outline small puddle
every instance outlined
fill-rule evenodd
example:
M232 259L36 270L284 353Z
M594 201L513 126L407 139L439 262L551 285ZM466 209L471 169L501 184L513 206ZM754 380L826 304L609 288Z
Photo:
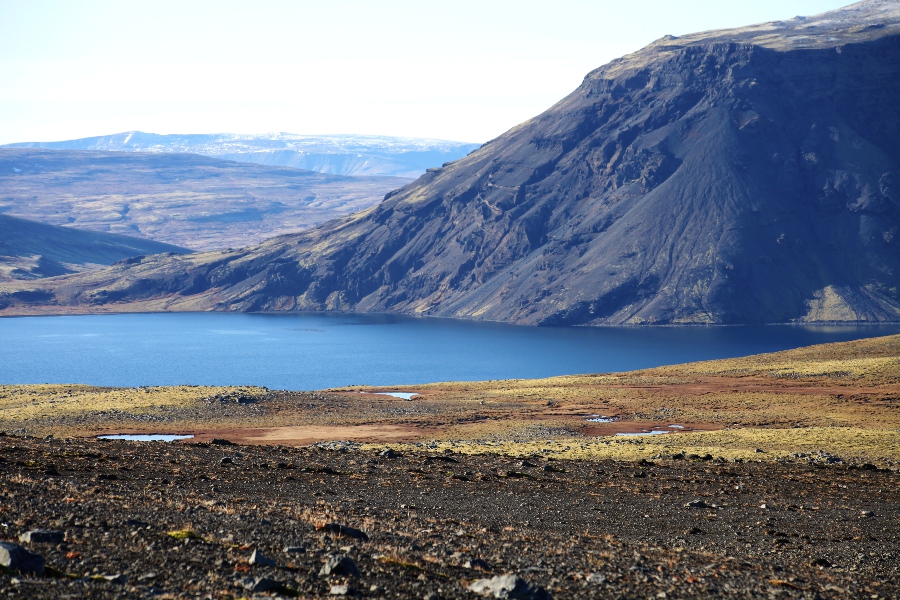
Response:
M365 392L368 393L378 395L384 395L396 398L407 400L411 400L415 396L420 395L416 393L390 392Z
M170 442L185 439L193 438L194 436L190 434L181 435L175 434L115 434L111 435L104 435L98 436L98 439L123 440L130 441L153 441Z
M587 422L602 423L611 423L616 419L602 415L592 415L586 419Z
M666 430L654 430L650 431L639 432L625 433L616 433L615 436L628 437L649 436L667 434L672 432Z

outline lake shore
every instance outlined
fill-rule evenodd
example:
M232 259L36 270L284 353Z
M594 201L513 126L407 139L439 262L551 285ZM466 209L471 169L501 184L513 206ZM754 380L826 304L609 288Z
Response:
M166 387L108 388L74 385L0 385L0 431L19 434L82 437L121 433L192 434L198 442L220 437L236 443L300 446L337 439L364 443L406 445L427 443L458 452L549 453L559 458L638 459L680 452L732 459L751 459L765 452L771 459L787 459L796 454L823 452L890 467L900 463L900 414L895 410L900 393L900 336L888 336L735 359L703 362L614 374L554 377L549 379L443 383L385 388L351 387L313 392L275 391L260 387L172 386Z

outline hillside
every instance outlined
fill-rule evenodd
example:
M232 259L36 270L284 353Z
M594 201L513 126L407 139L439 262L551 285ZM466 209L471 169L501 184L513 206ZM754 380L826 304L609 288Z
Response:
M387 192L408 183L408 179L389 177L349 177L317 173L297 169L256 165L185 154L137 153L0 148L0 212L53 225L69 225L86 230L136 236L201 250L248 246L279 234L296 231L369 207L380 201Z
M297 168L332 174L352 176L384 176L416 178L430 168L461 158L478 147L478 144L429 139L382 136L342 135L301 135L278 133L260 135L216 134L161 135L136 131L110 135L56 142L37 142L10 144L2 147L169 153L192 153L234 161Z
M186 249L171 245L132 237L85 231L33 222L0 214L0 280L27 280L95 269L110 265L120 260L148 254L173 253L180 254L189 253Z
M431 171L367 211L240 252L149 258L137 264L47 282L42 308L18 303L10 311L74 310L332 310L388 312L557 325L900 320L900 79L900 4L869 0L822 15L727 31L665 39L589 73L578 89L542 114L522 124L458 161Z

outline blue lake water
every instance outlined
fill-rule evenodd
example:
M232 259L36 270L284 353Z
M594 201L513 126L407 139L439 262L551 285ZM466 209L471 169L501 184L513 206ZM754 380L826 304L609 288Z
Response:
M420 319L380 315L175 313L6 318L0 319L0 383L78 383L115 386L187 384L260 385L276 389L308 390L356 384L377 385L413 384L440 381L543 377L553 375L621 371L699 360L740 356L814 344L900 333L900 325L844 326L775 326L615 328L541 328L441 319Z

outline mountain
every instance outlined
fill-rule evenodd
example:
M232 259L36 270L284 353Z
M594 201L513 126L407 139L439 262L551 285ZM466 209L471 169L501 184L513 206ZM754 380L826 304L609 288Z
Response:
M166 253L183 254L191 252L181 247L125 236L91 232L33 222L0 214L0 280L27 280L83 271L110 265L118 261L143 255Z
M65 225L93 231L128 235L161 241L198 250L208 250L248 246L279 234L297 231L366 208L380 201L387 192L409 183L410 179L371 176L351 177L325 174L291 168L256 165L185 154L134 153L33 149L0 149L0 212L53 225Z
M390 312L550 325L704 323L756 323L802 321L900 321L900 3L870 0L817 16L662 40L591 72L574 92L542 114L516 127L462 159L429 172L366 211L241 251L147 259L97 272L54 279L41 286L42 308L7 299L8 310L220 310L243 311L324 310Z
M167 153L192 153L229 160L303 169L332 174L352 176L388 176L414 179L428 168L458 159L477 148L478 144L429 139L380 136L346 135L299 135L284 133L256 135L222 134L163 135L133 131L117 134L57 142L41 142L10 144L2 147Z

